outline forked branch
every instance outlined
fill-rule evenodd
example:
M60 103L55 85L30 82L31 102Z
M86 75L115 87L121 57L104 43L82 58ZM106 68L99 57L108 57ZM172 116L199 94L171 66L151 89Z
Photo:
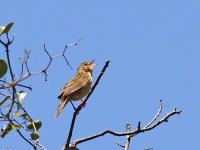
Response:
M181 112L181 111L174 108L174 110L168 113L162 118L156 122L155 121L158 117L159 116L161 111L162 111L162 103L160 100L160 105L158 111L158 112L155 116L147 125L142 128L139 126L141 126L139 121L137 127L135 130L131 131L127 130L126 132L118 132L110 130L106 130L101 132L94 135L89 136L85 138L78 139L71 143L73 144L70 144L74 147L75 147L79 144L96 138L103 136L107 134L110 134L116 136L127 136L127 143L124 145L118 144L116 145L121 145L119 146L127 149L125 150L129 150L126 148L128 148L130 143L130 139L138 134L149 131L155 128L159 125L163 123L168 121L168 119L174 115L180 114Z

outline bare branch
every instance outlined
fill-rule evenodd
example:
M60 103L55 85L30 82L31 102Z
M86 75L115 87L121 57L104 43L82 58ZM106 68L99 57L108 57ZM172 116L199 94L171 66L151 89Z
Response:
M130 137L136 136L137 134L152 130L153 129L159 125L165 122L167 122L167 121L170 117L174 115L179 114L182 112L180 111L179 111L175 108L174 110L167 114L161 119L159 120L155 123L147 127L145 125L145 127L141 129L137 127L134 131L126 132L117 132L110 130L106 130L102 132L96 134L88 137L76 140L71 144L76 145L77 145L84 142L100 137L105 135L106 134L110 134L116 136L125 136L130 135ZM140 122L138 123L139 125L137 126L140 126Z
M14 82L14 84L12 84L8 82L1 80L0 81L7 84L8 84L8 86L2 85L1 84L0 89L5 89L13 87L11 86L17 86L15 85L26 88L32 91L32 90L31 86L24 85Z
M125 146L120 144L117 142L115 142L115 144L122 148L125 148Z
M4 47L6 44L7 43L4 43L1 39L0 42Z
M19 83L23 81L33 75L42 74L46 75L45 76L45 81L47 81L47 72L50 67L51 64L53 60L59 57L63 57L67 63L68 66L72 69L72 68L67 59L65 55L67 48L72 46L76 46L81 39L78 39L77 42L71 43L73 44L66 45L62 52L54 56L51 56L49 52L46 48L46 46L44 43L44 50L49 58L49 61L46 67L45 66L42 70L34 72L31 72L28 65L28 61L30 56L30 51L26 49L24 49L24 58L19 58L20 64L21 62L21 67L20 78L17 80L14 79L14 75L12 71L12 67L10 71L12 75L12 83L8 83L7 81L8 86L0 86L0 89L12 88L12 87L17 85L22 87L27 88L30 90L32 90L33 89L29 86L24 85L20 84ZM8 40L7 43L2 42L0 39L2 46L3 44L6 49L6 53L9 58L9 52L8 47L9 47L8 43L12 43L12 40ZM27 72L24 75L24 65L25 67ZM9 68L11 67L10 63L10 59L8 62L9 66Z
M129 135L127 135L126 138L125 150L129 150L130 140L131 142L131 136ZM131 131L130 124L128 122L126 125L126 132L130 132Z
M26 88L32 91L32 89L30 85L29 86L25 85L23 85L18 83L15 85Z
M71 69L72 69L71 65L69 63L69 61L68 61L66 56L65 55L67 48L71 47L72 46L76 46L80 40L79 38L77 41L77 42L70 44L65 46L62 52L53 56L52 57L47 49L45 44L43 45L45 53L46 53L49 58L49 60L47 64L42 70L34 72L31 72L28 65L28 60L30 55L30 51L29 51L25 49L25 58L20 62L24 63L22 65L22 71L23 69L24 64L25 64L27 72L27 73L24 74L15 82L18 83L28 78L33 75L42 74L46 75L45 76L45 81L47 81L47 71L49 70L50 66L54 59L58 58L59 57L63 57L65 60L67 64L70 68Z
M153 122L156 121L157 117L158 118L162 111L162 100L160 100L160 103L158 111L154 118L143 128L147 128L151 125L152 125Z
M7 43L4 43L5 50L7 59L8 65L9 70L12 82L13 84L15 81L14 74L12 70L10 58L9 51L9 47L11 43L12 43L14 39L12 40L10 40L8 34L6 34L7 39ZM8 110L8 114L10 114L10 112L11 112L14 105L16 94L16 90L15 86L12 86L12 101L10 109Z

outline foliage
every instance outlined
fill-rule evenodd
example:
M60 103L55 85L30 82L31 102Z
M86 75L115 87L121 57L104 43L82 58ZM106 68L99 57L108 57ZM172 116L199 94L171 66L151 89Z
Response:
M0 26L0 35L7 34L8 34L9 31L12 27L14 23L12 22L7 25L5 26Z
M23 100L26 99L27 93L26 89L32 91L31 87L20 83L25 80L26 80L34 75L45 75L45 81L47 81L47 72L53 60L59 57L63 57L69 67L72 69L65 55L67 48L72 46L76 46L80 39L76 42L65 46L62 52L55 55L56 56L51 56L47 49L44 43L44 50L48 57L49 57L49 61L46 66L40 70L35 72L31 72L28 65L28 61L30 53L30 51L24 48L24 57L19 59L19 64L21 65L21 69L19 73L13 74L13 66L11 66L10 53L10 47L14 40L14 35L11 40L9 36L11 30L14 23L12 22L5 26L0 26L0 44L4 46L5 50L6 60L1 58L0 59L0 119L1 123L0 126L2 126L0 132L0 137L3 138L12 131L16 131L19 135L22 138L28 143L35 149L41 148L45 150L45 147L39 143L40 134L39 136L39 130L42 126L42 121L37 119L33 119L29 113L23 105ZM2 41L4 35L6 40L7 41Z
M22 70L19 77L14 74L12 70L11 62L10 57L10 53L9 49L14 40L14 35L12 40L10 40L9 35L8 35L14 23L9 23L8 25L4 26L0 26L0 37L5 36L6 38L6 42L5 42L0 39L0 43L4 46L5 50L6 60L2 59L0 59L0 90L1 88L0 95L0 120L3 124L0 133L0 137L3 138L8 134L13 131L17 131L17 133L35 149L36 149L40 146L39 141L39 135L38 131L42 125L42 122L39 120L33 120L30 115L23 106L23 100L26 98L27 92L23 91L22 90L18 91L18 86L20 86L26 89L32 89L26 85L22 85L19 83L23 80L28 78L27 73ZM21 62L22 68L23 68L28 58L26 57L29 55L28 51L25 51L25 58ZM28 137L27 135L28 132Z
M0 59L0 78L1 78L6 74L7 70L7 66L6 62L2 59Z

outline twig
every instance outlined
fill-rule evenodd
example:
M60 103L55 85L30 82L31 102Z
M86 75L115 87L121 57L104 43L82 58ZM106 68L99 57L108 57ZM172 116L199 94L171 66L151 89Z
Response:
M124 145L122 145L116 142L114 143L121 147L125 149L123 150L128 150L129 148L130 143L131 139L131 136L130 135L126 135L126 144ZM126 132L130 132L131 130L130 129L130 125L128 122L126 125Z
M69 63L69 62L66 57L65 55L66 49L67 51L68 46L66 45L62 54L63 57L67 63L67 65L71 68L69 69L73 69ZM76 43L75 45L77 45Z
M7 96L7 95L0 92L0 96L1 95L5 97Z
M158 118L162 111L162 100L160 100L159 108L157 114L155 116L144 128L148 128L151 124L152 125L153 122L156 121L157 117Z
M0 80L0 81L5 83L9 85L7 86L0 86L0 89L4 89L11 88L11 87L16 85L22 87L26 88L32 91L32 90L31 86L24 85L14 82L14 84L12 84L3 80Z
M67 64L70 68L71 69L72 69L71 65L70 65L68 60L67 59L65 55L67 48L72 46L76 46L80 40L79 38L77 41L77 42L70 44L65 46L62 52L54 56L51 56L48 50L47 49L45 43L43 46L45 52L49 58L49 62L47 64L42 70L34 72L31 72L28 65L28 61L30 53L30 51L26 50L25 51L25 57L23 61L21 62L25 62L24 63L22 66L23 69L23 66L25 63L25 65L27 72L28 73L26 73L19 78L16 82L17 83L18 83L28 78L33 75L42 74L46 75L45 76L45 81L47 81L47 71L48 71L53 60L57 58L62 56L65 60L67 63Z
M15 125L13 122L13 121L17 123L19 126L24 128L18 121L14 119L12 121L8 116L7 118L5 114L3 114L3 112L1 110L0 108L0 110L1 116L5 119L2 121L7 121L10 123L8 124ZM35 145L28 140L20 131L19 129L16 129L17 133L28 143L35 149L33 150L36 150L37 149Z
M9 51L9 46L13 41L15 39L11 40L9 38L8 33L6 33L7 41L8 42L3 44L6 50L4 51L6 51L6 55L8 63L8 66L12 82L13 84L15 81L15 80L11 65ZM9 115L12 110L14 105L16 94L16 90L15 86L12 86L12 101L10 109L9 108L8 113Z
M131 136L129 135L127 135L126 138L125 150L129 150L130 140L131 142ZM130 124L128 122L126 125L126 132L130 132L131 131L130 126Z
M8 67L10 72L11 77L13 83L15 79L14 80L14 76L11 65L9 51L9 46L11 43L9 39L8 34L6 34L7 36L6 35L7 39L7 43L3 46L6 48L6 55L8 63Z
M42 148L42 150L46 150L46 148L42 145L38 143L37 144L38 146Z
M81 39L78 39L77 41L71 44L65 46L62 52L54 56L51 56L49 52L46 48L46 46L44 43L44 50L49 58L49 61L46 67L39 71L33 72L31 72L28 65L28 61L30 56L30 51L26 49L24 49L24 53L25 55L23 59L19 58L21 65L21 70L20 77L19 79L15 81L14 76L13 72L12 74L12 70L11 68L12 79L16 82L10 83L8 83L8 86L0 86L0 89L4 89L12 87L15 85L20 86L25 88L29 88L27 89L31 90L33 89L29 86L24 85L20 84L19 83L23 81L33 75L42 74L46 75L45 76L45 81L47 81L47 72L51 65L52 61L58 57L62 56L65 60L66 61L68 66L69 66L71 70L72 68L67 59L65 55L67 48L72 46L76 46ZM8 42L6 43L0 40L1 41L0 43L6 48L7 56L9 56L8 53L9 52L8 47L9 47L8 43L12 43L11 42L8 38ZM24 66L25 66L27 73L23 74L24 70ZM10 64L10 60L9 58L8 64ZM12 65L9 65L9 69L11 66ZM1 81L3 81L2 79Z
M120 144L117 142L115 142L115 144L122 148L125 148L125 146Z
M21 137L33 147L34 149L35 150L37 149L37 147L31 143L28 139L26 139L20 131L21 130L17 129L16 130Z
M26 88L32 91L32 90L31 86L23 85L18 83L15 85Z
M79 114L80 109L81 111L82 106L84 106L87 101L88 100L90 96L93 92L98 84L101 78L104 73L110 62L111 61L106 61L104 66L95 83L92 87L90 92L83 101L77 108L77 110L76 108L73 114L73 117L71 123L69 132L64 148L64 150L68 150L70 142L72 135L75 122L77 114Z

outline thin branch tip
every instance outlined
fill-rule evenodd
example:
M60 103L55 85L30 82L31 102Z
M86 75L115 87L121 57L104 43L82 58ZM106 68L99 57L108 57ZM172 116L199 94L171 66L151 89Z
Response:
M108 60L107 59L106 64L109 64L110 62L110 60Z
M137 126L137 130L141 130L141 122L139 121Z
M125 148L125 146L121 144L117 143L119 142L114 142L116 145L122 148Z

